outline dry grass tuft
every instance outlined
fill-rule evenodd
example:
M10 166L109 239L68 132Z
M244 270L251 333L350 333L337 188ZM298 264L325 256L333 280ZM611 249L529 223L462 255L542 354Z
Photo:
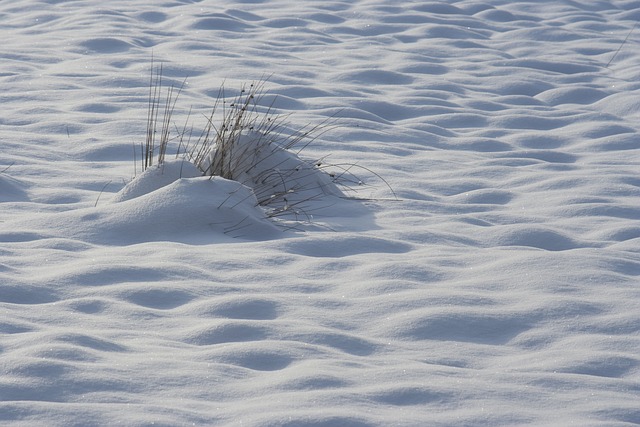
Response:
M162 65L153 70L153 62L150 80L146 140L141 146L141 167L143 171L155 165L163 165L170 141L177 141L177 155L181 155L196 166L204 176L219 177L236 181L252 189L259 205L264 208L268 216L300 220L310 220L315 209L326 195L350 199L340 189L353 191L365 183L352 172L358 169L386 181L368 169L354 164L329 164L325 158L309 161L303 160L297 155L318 137L335 127L333 117L315 126L307 126L297 132L288 132L287 117L275 114L273 104L264 105L265 79L243 86L238 93L228 98L223 85L219 90L213 106L206 116L206 123L198 137L193 139L193 128L189 126L190 110L187 120L180 131L171 121L185 81L178 90L170 86L163 97ZM177 129L177 137L171 137L171 128Z

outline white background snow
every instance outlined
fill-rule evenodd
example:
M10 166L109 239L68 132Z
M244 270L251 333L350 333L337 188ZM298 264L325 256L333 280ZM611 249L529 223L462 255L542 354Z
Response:
M0 424L14 426L182 425L223 426L502 426L525 425L627 426L640 424L640 40L639 0L551 1L234 0L94 1L0 1L0 379ZM218 227L217 192L179 181L136 199L114 204L112 199L134 176L133 147L144 141L151 56L162 65L167 85L187 81L173 119L181 125L191 107L199 113L212 106L222 83L231 90L268 75L266 105L274 101L278 113L289 114L292 130L335 117L337 125L304 150L301 156L368 167L388 181L398 197L372 175L356 195L370 200L342 202L323 211L305 232L257 227L240 236Z

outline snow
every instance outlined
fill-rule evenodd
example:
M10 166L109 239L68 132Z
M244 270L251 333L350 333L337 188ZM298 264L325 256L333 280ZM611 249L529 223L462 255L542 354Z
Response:
M640 424L640 124L640 28L640 2L633 0L584 2L327 0L138 1L25 1L0 3L1 29L0 206L0 424L11 426L161 425L272 426L487 426L538 425L627 426ZM165 164L139 171L139 145L145 141L151 60L163 66L163 85L183 86L172 121L181 129L186 119L201 127L222 86L229 92L268 77L259 109L287 116L284 134L330 122L301 152L270 151L264 163L286 177L302 171L295 186L274 189L306 203L290 216L275 215L256 198L256 174L230 179L205 176L187 160L168 155ZM355 178L345 187L330 176L347 165ZM250 131L240 141L251 145Z

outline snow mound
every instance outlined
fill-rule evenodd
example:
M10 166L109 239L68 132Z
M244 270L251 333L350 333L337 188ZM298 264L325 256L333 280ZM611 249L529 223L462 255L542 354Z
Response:
M104 209L104 226L116 231L121 241L126 240L148 241L157 240L185 241L194 243L215 241L217 236L223 235L235 238L245 238L258 240L274 237L278 230L276 226L272 224L258 205L251 189L237 182L218 177L193 177L191 178L178 178L169 184L158 189L131 199L112 204ZM123 190L124 197L145 186L143 181L131 191Z
M330 175L319 169L321 162L307 162L291 151L283 148L275 141L276 136L253 130L244 130L228 140L214 144L206 157L197 166L206 174L220 175L237 181L253 189L259 204L265 208L270 216L284 217L288 219L298 219L306 217L313 211L335 202L332 198L341 198L345 197Z
M120 202L136 198L147 194L173 183L179 179L200 177L202 174L192 163L182 160L177 160L173 161L164 161L161 165L148 168L148 169L131 181L120 191L113 197L112 202Z
M154 240L195 241L211 242L216 234L237 238L261 239L273 237L277 230L276 226L270 222L259 205L251 189L238 182L218 177L203 177L194 165L184 160L167 161L148 169L125 186L113 199L110 205L103 208L104 226L116 230L121 239L144 241Z

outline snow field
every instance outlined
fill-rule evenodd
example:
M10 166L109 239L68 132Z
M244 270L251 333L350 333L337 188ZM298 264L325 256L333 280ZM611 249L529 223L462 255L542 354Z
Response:
M113 1L96 7L94 1L27 1L0 4L2 35L0 142L0 422L17 426L157 425L284 426L484 426L543 425L627 426L640 424L640 293L639 56L639 1L440 2L240 0L234 1ZM221 85L231 88L269 76L264 104L290 116L291 131L335 116L339 124L303 150L301 157L368 167L388 181L398 198L370 174L356 195L369 200L330 202L305 231L284 231L251 202L249 190L235 182L201 177L179 161L134 177L133 151L144 139L151 53L170 85L187 81L174 120L181 125L191 107L200 113L211 107ZM242 193L232 205L220 198Z

